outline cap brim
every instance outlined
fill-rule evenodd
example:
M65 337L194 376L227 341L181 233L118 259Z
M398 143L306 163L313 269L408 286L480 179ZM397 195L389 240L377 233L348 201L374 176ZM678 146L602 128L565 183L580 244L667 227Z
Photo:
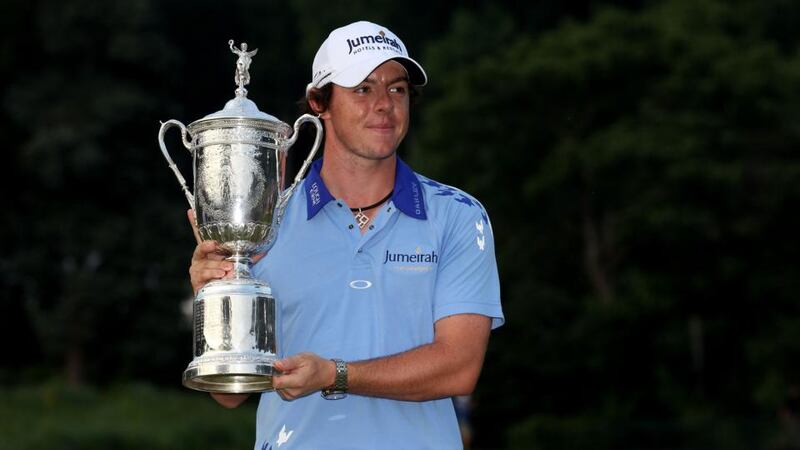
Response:
M388 57L382 56L366 60L352 66L347 69L336 74L330 78L330 81L342 87L354 87L360 83L365 79L379 66L385 62L390 60L394 60L403 65L406 70L409 77L409 84L417 86L424 86L427 82L427 77L423 69L417 62L410 58L404 56Z

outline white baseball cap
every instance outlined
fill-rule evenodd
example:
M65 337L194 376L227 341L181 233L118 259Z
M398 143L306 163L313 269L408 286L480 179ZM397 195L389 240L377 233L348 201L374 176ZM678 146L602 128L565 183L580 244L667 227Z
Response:
M334 30L322 44L317 52L313 62L311 83L307 84L306 93L312 88L320 88L331 82L343 87L354 87L364 80L376 67L389 60L395 60L404 66L408 74L410 84L423 87L427 82L427 77L421 66L409 56L404 44L397 36L385 27L366 21L359 21Z

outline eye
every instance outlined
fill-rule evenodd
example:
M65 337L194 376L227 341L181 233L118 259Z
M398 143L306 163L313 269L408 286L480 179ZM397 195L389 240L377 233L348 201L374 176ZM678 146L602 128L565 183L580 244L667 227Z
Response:
M366 85L361 85L357 87L352 91L358 94L364 94L369 92L369 87Z
M408 92L408 80L403 79L389 85L389 93L395 94L406 95Z

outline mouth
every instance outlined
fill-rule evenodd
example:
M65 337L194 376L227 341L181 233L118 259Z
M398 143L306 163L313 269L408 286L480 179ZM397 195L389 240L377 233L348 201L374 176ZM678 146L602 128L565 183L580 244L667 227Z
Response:
M373 131L380 133L389 133L394 131L395 127L394 125L380 123L382 124L378 124L368 125L367 128Z

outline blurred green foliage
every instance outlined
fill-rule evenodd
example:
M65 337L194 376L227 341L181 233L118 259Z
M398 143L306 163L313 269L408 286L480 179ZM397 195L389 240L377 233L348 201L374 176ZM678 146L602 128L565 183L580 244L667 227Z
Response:
M22 385L13 390L3 389L0 393L3 400L0 404L0 448L11 450L127 450L139 449L158 450L251 448L253 440L252 430L255 423L255 406L251 401L233 411L221 408L207 395L162 389L142 384L123 384L100 389L89 387L68 387L59 382L37 385Z
M484 202L492 218L497 245L507 325L493 334L483 380L477 394L477 423L527 423L514 434L519 449L541 437L541 448L587 448L586 442L598 441L596 448L757 448L757 439L733 447L721 440L698 441L678 425L685 420L707 416L710 428L739 417L778 424L779 411L796 427L797 412L784 407L798 385L799 329L798 217L793 205L800 204L800 60L797 54L797 34L776 39L773 23L780 8L795 16L798 10L785 2L699 2L674 0L637 11L603 8L585 21L569 21L542 35L520 32L512 16L499 9L456 16L449 34L426 48L425 64L437 76L437 97L427 100L412 153L414 165L430 176L466 189ZM649 428L636 425L649 419L662 425Z
M173 439L209 446L181 432L210 430L236 448L252 446L253 409L225 416L205 396L131 384L108 388L133 379L175 388L191 354L191 331L183 309L190 295L186 271L194 243L184 215L187 206L156 145L159 121L175 118L188 123L221 108L233 94L233 57L225 44L231 38L260 49L251 69L250 96L260 108L288 122L294 120L316 48L331 28L360 18L385 24L402 37L431 79L413 114L413 127L401 152L418 171L477 195L492 216L507 324L493 334L473 413L477 448L800 448L800 275L797 264L800 191L800 28L800 3L784 0L505 2L344 2L334 9L321 0L212 2L6 0L0 20L0 133L4 140L5 172L0 182L7 208L0 229L6 245L0 264L0 339L7 344L0 370L4 390L0 427L22 442L18 448L93 448L182 448ZM174 134L168 143L185 175L190 173L189 159ZM77 388L29 385L56 375ZM291 157L296 163L310 144L301 139ZM69 397L96 406L80 409ZM34 424L42 434L23 433Z
M607 449L637 448L658 449L719 449L738 450L795 448L783 440L778 426L774 421L723 417L697 417L679 420L654 420L650 419L610 420L596 417L574 416L566 417L536 416L512 427L509 431L508 448L523 450Z

